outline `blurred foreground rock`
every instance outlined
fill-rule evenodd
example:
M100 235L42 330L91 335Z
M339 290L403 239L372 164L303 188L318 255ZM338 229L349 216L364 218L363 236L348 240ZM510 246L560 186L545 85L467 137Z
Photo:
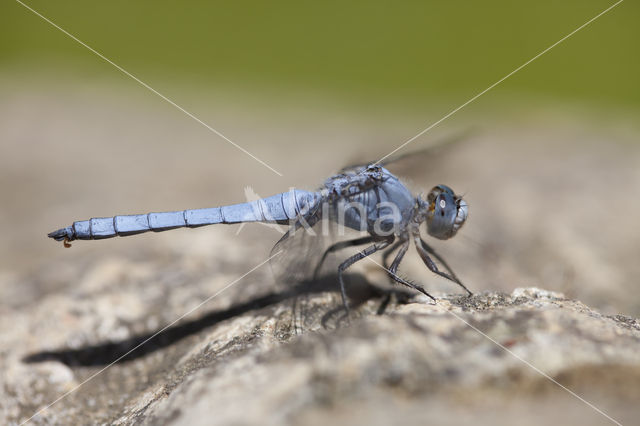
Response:
M610 420L533 369L539 369L621 423L633 424L640 414L640 322L630 317L601 315L578 301L566 299L563 295L535 288L520 288L509 294L488 291L470 298L453 295L443 296L435 306L421 296L395 294L385 308L385 292L370 286L358 275L352 276L352 295L359 303L350 325L344 321L335 289L321 283L255 296L260 281L245 279L242 289L234 287L156 337L152 336L178 316L215 293L208 278L166 293L157 290L158 278L167 272L145 264L113 260L85 273L76 292L49 295L39 302L2 311L0 359L3 377L0 393L2 423L18 423L88 379L87 383L32 419L35 424L84 424L91 423L142 424L421 424L427 422L441 424L539 424L545 420L568 424L611 424ZM137 279L137 289L126 282ZM118 358L120 362L100 372Z

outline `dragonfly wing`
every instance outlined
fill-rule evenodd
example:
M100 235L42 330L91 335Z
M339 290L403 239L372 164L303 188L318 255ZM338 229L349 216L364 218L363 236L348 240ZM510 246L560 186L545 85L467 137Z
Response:
M422 163L427 160L431 162L437 161L439 157L461 143L468 141L477 131L473 129L468 130L445 137L437 141L422 148L404 153L400 153L392 155L381 160L379 158L366 162L355 162L341 169L339 173L344 173L350 171L356 171L370 164L376 163L384 167L399 165L407 161L419 161Z
M317 253L322 251L324 244L320 235L318 235L314 229L316 221L312 220L307 220L305 225L297 221L290 225L288 229L273 247L271 251L272 262L270 262L272 270L277 281L289 285L294 285L310 278L309 264L312 258L317 257Z
M327 249L339 242L361 238L370 235L366 232L360 232L352 230L344 226L340 226L338 221L330 213L325 218L318 214L301 225L297 222L290 226L288 230L272 248L271 254L280 253L271 260L272 270L277 281L289 285L295 285L304 282L310 282L326 273L335 273L340 260L354 254L350 252L336 251L324 256Z
M475 130L469 129L468 130L445 137L433 143L419 149L403 153L394 154L380 161L380 165L385 166L392 164L398 163L407 159L424 161L426 159L433 161L459 144L468 141L473 134L477 133Z

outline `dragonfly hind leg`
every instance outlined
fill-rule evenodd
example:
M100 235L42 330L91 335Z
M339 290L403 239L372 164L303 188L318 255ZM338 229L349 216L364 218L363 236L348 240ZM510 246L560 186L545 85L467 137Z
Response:
M313 281L317 280L319 273L324 262L329 254L342 249L349 247L371 243L375 239L371 236L368 236L359 238L346 241L337 242L326 249L314 270L313 277Z
M355 263L371 255L380 250L387 248L393 241L393 239L386 239L388 240L379 241L348 258L338 266L338 276L340 287L342 300L348 319L349 313L349 307L346 294L344 278L343 275L344 271Z

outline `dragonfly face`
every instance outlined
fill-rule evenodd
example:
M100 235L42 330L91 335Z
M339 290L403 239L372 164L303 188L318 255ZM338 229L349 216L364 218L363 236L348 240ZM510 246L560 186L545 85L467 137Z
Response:
M454 193L452 189L444 185L436 185L429 193L427 199L428 207L426 221L427 231L429 235L439 239L448 239L454 236L467 219L468 213L468 207L465 201Z

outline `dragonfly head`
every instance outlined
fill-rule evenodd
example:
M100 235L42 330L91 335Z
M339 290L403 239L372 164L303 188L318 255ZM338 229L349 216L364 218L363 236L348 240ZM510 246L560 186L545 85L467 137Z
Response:
M457 196L452 189L444 185L437 185L429 192L426 202L424 202L426 210L426 224L428 234L439 239L448 239L454 236L467 219L468 213L468 206L461 196Z

